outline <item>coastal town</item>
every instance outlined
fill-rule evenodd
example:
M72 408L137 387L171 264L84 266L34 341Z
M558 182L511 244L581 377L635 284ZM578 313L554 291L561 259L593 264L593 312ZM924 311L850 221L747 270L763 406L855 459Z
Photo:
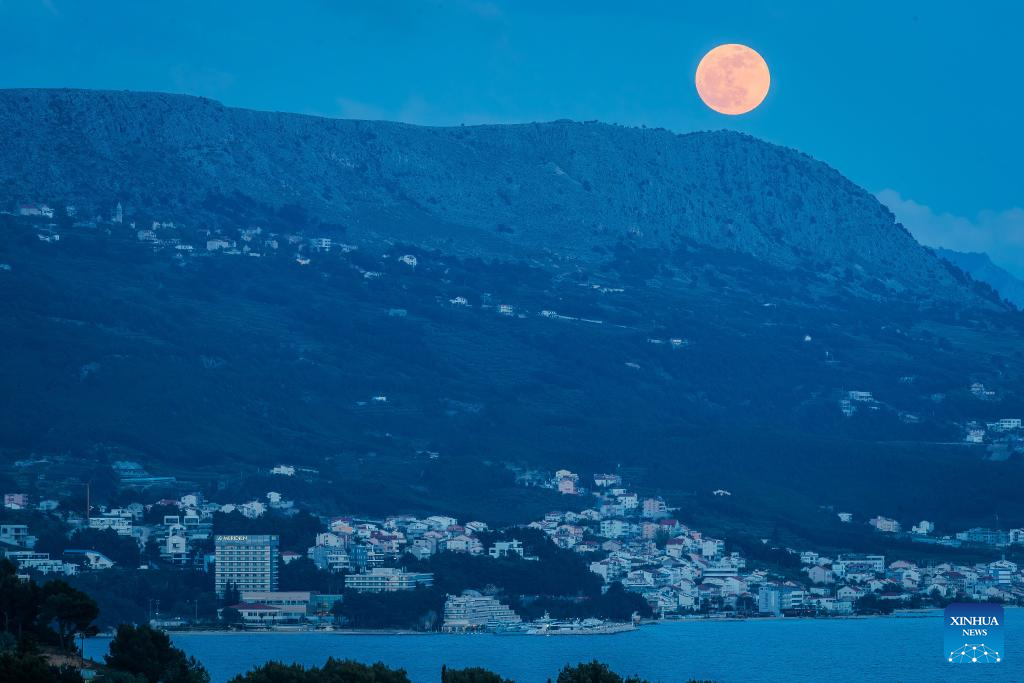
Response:
M618 472L581 475L565 469L551 472L509 464L519 486L545 488L572 504L503 528L444 514L367 516L335 514L292 499L270 485L260 496L233 501L223 489L201 492L168 473L151 473L140 461L110 456L117 504L82 504L30 489L5 491L0 538L2 553L26 576L79 578L106 571L185 572L199 576L215 597L216 609L207 604L201 619L199 593L180 596L193 607L191 616L147 597L146 618L162 627L313 628L415 627L454 633L485 630L503 633L554 634L614 632L656 619L728 617L846 616L939 605L954 599L1019 603L1024 599L1024 574L1004 554L1024 544L1024 529L993 526L949 530L923 519L897 519L882 513L862 520L839 508L829 512L840 524L870 528L880 542L900 541L929 552L927 561L881 553L851 553L785 544L764 537L756 557L721 534L709 534L682 519L670 500L639 488ZM368 283L420 272L431 267L423 254L397 252L371 257L357 246L322 235L247 227L190 228L177 219L136 215L118 201L101 213L35 201L0 212L43 249L104 235L183 264L195 259L259 258L284 259L297 269L339 258ZM454 582L444 575L453 569L437 558L478 558L501 566L535 562L543 577L555 572L541 555L556 551L598 584L600 595L627 596L615 610L580 606L597 600L581 586L559 587L562 615L553 617L537 606L548 588L519 586L515 592L487 580ZM454 310L476 309L512 319L528 316L587 325L606 325L608 321L498 299L485 292L458 291L438 298L437 305ZM1018 417L966 420L960 426L962 448L984 449L991 460L1003 460L1024 449L1024 430ZM440 585L457 590L443 595L443 605L420 608L427 618L419 621L385 615L376 619L356 618L346 605L355 595L397 595L436 591ZM863 389L835 391L842 416L888 412L909 425L919 417ZM14 481L44 481L50 468L69 466L63 456L42 455L14 462ZM280 463L261 474L282 483L318 478L316 469ZM999 392L977 381L966 384L963 394L982 408L998 402ZM685 352L691 343L682 333L646 338L646 345ZM300 517L316 525L283 544L279 526ZM394 401L381 391L356 402L360 409L388 410ZM309 566L319 587L280 579ZM587 282L595 296L620 296L624 289ZM708 494L724 500L734 494L711 486ZM50 529L45 543L37 545L40 524ZM389 307L388 317L405 317L405 308ZM204 367L216 368L222 360L203 357ZM96 369L83 365L78 374L84 379ZM899 377L900 385L912 385L914 376ZM10 272L18 264L0 263L0 270ZM983 560L963 561L964 551ZM953 559L935 558L946 548ZM386 601L372 608L388 613Z
M108 571L120 565L99 548L115 537L139 545L140 566L119 568L143 572L192 572L204 577L219 599L216 619L203 624L187 616L150 613L152 623L169 629L219 625L248 629L345 628L345 599L364 594L387 596L430 589L441 576L416 568L434 558L477 558L498 564L542 563L535 538L542 538L552 552L569 554L600 580L601 592L622 591L638 597L641 608L625 619L524 617L504 600L525 598L483 583L444 597L443 613L426 627L452 633L483 631L528 634L610 633L630 629L643 621L672 618L842 616L933 606L956 599L1024 603L1024 572L1000 555L1024 542L1024 529L970 529L939 537L932 522L919 521L906 533L898 520L879 516L860 522L844 511L837 513L841 523L870 525L878 535L899 535L930 546L973 547L993 559L977 563L935 562L924 564L880 554L825 554L809 548L769 548L791 559L791 570L781 571L729 549L728 539L711 537L676 517L668 500L638 494L616 473L597 473L585 478L566 469L545 475L524 473L522 478L582 504L579 511L552 511L540 518L497 531L481 521L462 521L448 515L395 515L376 520L355 516L317 516L323 528L307 538L304 550L283 549L274 525L299 515L301 505L271 490L261 499L216 502L196 493L144 502L148 485L161 482L135 461L118 461L113 466L126 485L124 506L71 510L55 499L37 500L27 493L5 492L0 539L4 555L26 578L73 577ZM321 574L338 577L336 594L294 586L282 591L279 578L294 563L309 563ZM69 530L61 553L39 552L33 524L9 521L26 514L60 520ZM213 519L234 515L261 533L221 533ZM281 463L267 473L283 483L303 474L303 469ZM714 496L731 496L729 491L715 490Z

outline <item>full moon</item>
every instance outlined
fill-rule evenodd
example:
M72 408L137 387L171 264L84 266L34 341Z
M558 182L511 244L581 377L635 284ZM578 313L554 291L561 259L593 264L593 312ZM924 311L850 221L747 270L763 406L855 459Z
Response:
M723 44L714 48L703 57L697 68L695 79L697 92L706 105L717 112L729 115L739 115L751 111L760 105L768 93L770 82L770 74L767 64L758 52L742 44Z

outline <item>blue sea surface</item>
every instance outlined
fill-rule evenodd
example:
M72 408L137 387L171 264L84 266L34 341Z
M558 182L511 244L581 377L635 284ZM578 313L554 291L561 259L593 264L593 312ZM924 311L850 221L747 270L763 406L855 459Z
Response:
M221 683L267 660L320 665L330 656L405 668L413 683L437 683L442 663L453 669L479 665L520 683L540 683L556 677L560 667L597 658L623 675L636 674L651 681L679 683L694 678L733 683L760 681L877 681L910 683L948 681L1024 681L1024 609L1006 610L1005 657L1000 664L950 664L944 657L942 612L862 619L761 619L738 621L702 620L663 623L640 628L634 632L600 636L518 636L429 634L425 635L360 635L335 632L283 633L174 634L174 643L203 662L215 683ZM100 659L110 640L96 637L86 642L86 654Z

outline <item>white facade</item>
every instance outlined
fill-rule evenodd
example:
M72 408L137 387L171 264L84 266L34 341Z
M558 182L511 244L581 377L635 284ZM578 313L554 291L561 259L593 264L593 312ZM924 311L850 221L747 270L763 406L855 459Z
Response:
M445 605L442 630L450 632L460 632L485 629L494 630L521 623L521 618L512 610L493 597L483 596L474 591L466 591L460 596L448 595Z
M103 516L89 518L89 528L99 530L112 529L121 536L132 536L133 524L132 518L129 514L124 516L118 515L105 515Z

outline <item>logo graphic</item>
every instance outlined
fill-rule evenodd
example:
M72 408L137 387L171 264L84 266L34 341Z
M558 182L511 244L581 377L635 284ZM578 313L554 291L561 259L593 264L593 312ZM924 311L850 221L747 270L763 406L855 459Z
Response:
M1004 634L1003 627L1004 613L1002 605L991 603L952 603L944 611L944 656L947 661L953 663L997 663L1002 661L1004 645Z

